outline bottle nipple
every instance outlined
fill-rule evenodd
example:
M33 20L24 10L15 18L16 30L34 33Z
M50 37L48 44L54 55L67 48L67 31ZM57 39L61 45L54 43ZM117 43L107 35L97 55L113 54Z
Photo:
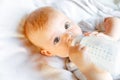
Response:
M73 39L73 40L71 44L71 46L75 46L76 44L80 44L80 42L84 36L85 35L79 35L77 36Z

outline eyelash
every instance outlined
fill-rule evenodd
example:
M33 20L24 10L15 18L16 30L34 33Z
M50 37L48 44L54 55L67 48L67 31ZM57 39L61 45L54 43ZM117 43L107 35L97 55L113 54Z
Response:
M66 22L65 25L65 29L68 29L70 27L70 23L68 22Z
M57 36L54 40L54 44L57 44L60 40L59 36L58 38Z

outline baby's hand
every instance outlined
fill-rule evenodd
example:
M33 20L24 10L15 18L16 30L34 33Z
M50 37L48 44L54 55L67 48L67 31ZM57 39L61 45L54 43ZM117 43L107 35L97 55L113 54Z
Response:
M89 52L88 54L88 49L85 47L80 46L82 45L74 45L76 46L71 46L69 50L69 57L71 61L77 65L80 69L81 70L86 70L84 69L88 68L88 66L92 63L90 59Z
M94 36L101 37L105 38L109 40L115 40L113 38L107 35L102 32L92 31L94 32L87 32L83 34L86 36Z
M88 32L84 33L84 36L93 36L94 35L95 36L99 34L99 32L95 31L91 32Z

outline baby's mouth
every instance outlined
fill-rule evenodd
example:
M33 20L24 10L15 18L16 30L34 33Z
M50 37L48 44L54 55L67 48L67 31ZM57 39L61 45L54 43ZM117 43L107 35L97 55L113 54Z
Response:
M74 45L72 45L73 43L74 38L75 40L76 35L72 36L74 35L69 35L68 39L67 40L68 45L69 47Z
M73 32L68 32L70 33L66 33L68 34L67 41L66 40L68 47L73 46L75 46L76 42L76 39L79 35L80 37L80 35L72 33Z

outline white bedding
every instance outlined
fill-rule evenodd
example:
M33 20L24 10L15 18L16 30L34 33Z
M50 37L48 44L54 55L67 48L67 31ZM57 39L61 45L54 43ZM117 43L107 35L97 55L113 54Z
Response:
M52 6L62 11L63 12L70 18L75 22L77 23L82 20L86 21L86 20L90 19L94 20L100 17L114 16L119 17L120 17L120 1L118 0L115 1L115 3L113 0L105 0L105 4L104 1L104 0L94 0L0 0L0 80L76 80L72 74L72 73L64 69L65 68L64 61L66 60L56 57L46 57L36 53L40 53L38 52L33 53L35 54L31 54L35 51L32 51L24 45L24 39L18 28L23 25L24 20L25 16L29 14L32 11L40 7L50 5L48 6ZM83 30L91 29L89 30L93 30L95 28L91 26L90 28L86 28ZM116 3L116 1L117 1L119 2Z

